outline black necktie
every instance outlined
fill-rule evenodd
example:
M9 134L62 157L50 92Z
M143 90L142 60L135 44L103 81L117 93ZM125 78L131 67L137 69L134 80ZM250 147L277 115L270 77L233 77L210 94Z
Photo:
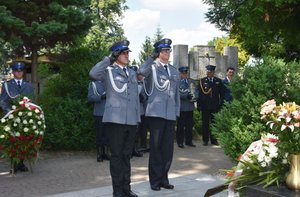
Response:
M186 85L188 85L188 80L187 79L183 80L185 81Z
M169 77L168 66L169 65L164 65L166 71Z
M126 76L127 77L128 77L127 72L125 67L124 66L123 70Z
M18 87L21 88L21 81L18 80L17 83Z

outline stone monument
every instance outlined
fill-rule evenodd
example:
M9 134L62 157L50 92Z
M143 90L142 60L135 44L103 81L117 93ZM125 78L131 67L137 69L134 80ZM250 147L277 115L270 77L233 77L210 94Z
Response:
M206 70L205 66L209 64L215 65L216 67L215 75L221 79L225 78L226 74L226 68L231 67L238 69L238 48L234 46L228 46L224 47L223 54L215 51L215 46L201 45L196 45L188 52L188 45L173 45L173 65L177 68L181 66L188 66L190 70L190 77L195 80L198 80L206 75Z

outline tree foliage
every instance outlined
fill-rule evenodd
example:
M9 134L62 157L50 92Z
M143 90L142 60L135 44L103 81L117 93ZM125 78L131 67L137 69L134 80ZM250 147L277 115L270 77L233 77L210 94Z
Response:
M216 25L219 29L227 31L232 35L236 36L240 43L242 43L242 47L246 49L251 54L260 57L264 54L267 54L284 58L289 61L293 59L300 59L300 28L299 24L300 12L300 2L297 0L263 0L259 1L249 0L204 0L204 2L210 6L209 10L206 14L208 21Z
M162 31L159 26L158 26L154 35L152 39L148 36L146 36L144 43L142 45L142 50L139 55L139 63L143 63L151 54L152 53L154 48L153 49L153 44L158 41L162 39L164 35L163 35Z
M39 102L45 112L46 125L45 140L44 138L43 148L48 149L52 149L87 150L95 147L95 132L92 114L92 105L87 102L88 85L90 81L88 75L90 68L103 56L99 56L99 54L103 54L103 51L97 51L84 48L80 48L71 50L69 55L61 67L60 72L50 77L46 82L44 90L40 96Z
M215 46L216 51L221 53L222 54L223 54L225 45L226 46L234 46L238 47L238 56L239 66L244 66L247 62L249 60L249 56L246 50L243 49L241 45L237 40L238 39L226 36L224 36L220 38L219 37L215 37L214 39L208 42L208 45Z
M119 20L122 16L123 12L127 9L127 6L124 6L125 0L91 0L91 9L92 15L93 21L92 19L93 24L89 31L88 35L85 38L83 45L92 49L97 50L107 50L115 42L124 39L124 32L121 25Z
M31 55L32 65L32 81L37 93L37 65L38 51L42 48L54 47L58 43L69 43L71 44L79 38L86 34L91 25L90 10L89 8L90 2L89 0L65 0L67 1L51 0L46 1L42 0L26 1L9 0L11 1L4 0L0 0L0 38L11 44L15 47L13 52L17 56L22 57L25 55Z

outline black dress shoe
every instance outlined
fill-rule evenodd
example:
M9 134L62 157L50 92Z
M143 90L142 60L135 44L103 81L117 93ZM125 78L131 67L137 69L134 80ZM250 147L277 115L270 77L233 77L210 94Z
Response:
M196 145L192 143L189 143L185 145L192 147L196 147Z
M128 197L137 197L139 196L130 190L128 191L124 191L125 196Z
M203 145L204 146L208 146L208 142L204 142Z
M132 156L138 157L142 157L143 155L143 154L136 150L135 149L132 153Z
M161 187L167 189L174 189L174 185L168 184L162 184Z
M184 148L184 145L182 144L178 144L179 149L180 148Z
M160 191L162 189L158 186L151 186L151 189L155 191Z
M110 160L110 156L107 154L102 154L103 161L104 160L108 160L109 161Z
M121 192L114 192L113 195L113 197L127 197Z
M210 143L217 146L220 144L216 141L212 142Z
M103 162L104 158L103 157L101 154L97 154L97 162Z
M19 170L22 172L27 172L28 170L28 168L24 165L23 161L20 165Z

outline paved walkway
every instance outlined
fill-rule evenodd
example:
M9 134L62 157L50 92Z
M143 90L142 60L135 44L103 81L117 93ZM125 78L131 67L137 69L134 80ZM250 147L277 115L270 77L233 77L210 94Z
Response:
M9 164L0 159L0 196L7 197L36 197L40 196L55 197L107 197L112 196L112 190L109 169L109 162L96 163L95 152L42 152L38 161L33 166L33 172L17 173L13 176L8 174ZM148 154L144 154L142 158L133 157L131 161L132 169L132 190L136 192L141 197L146 197L170 196L174 197L181 196L190 197L203 196L207 189L219 185L225 180L219 170L232 168L232 164L221 148L216 146L211 146L203 147L200 143L196 143L197 147L195 148L188 147L181 149L174 145L174 156L172 165L169 173L170 183L175 185L175 190L170 190L152 191L149 186L148 177ZM226 196L226 192L224 192L214 196Z

